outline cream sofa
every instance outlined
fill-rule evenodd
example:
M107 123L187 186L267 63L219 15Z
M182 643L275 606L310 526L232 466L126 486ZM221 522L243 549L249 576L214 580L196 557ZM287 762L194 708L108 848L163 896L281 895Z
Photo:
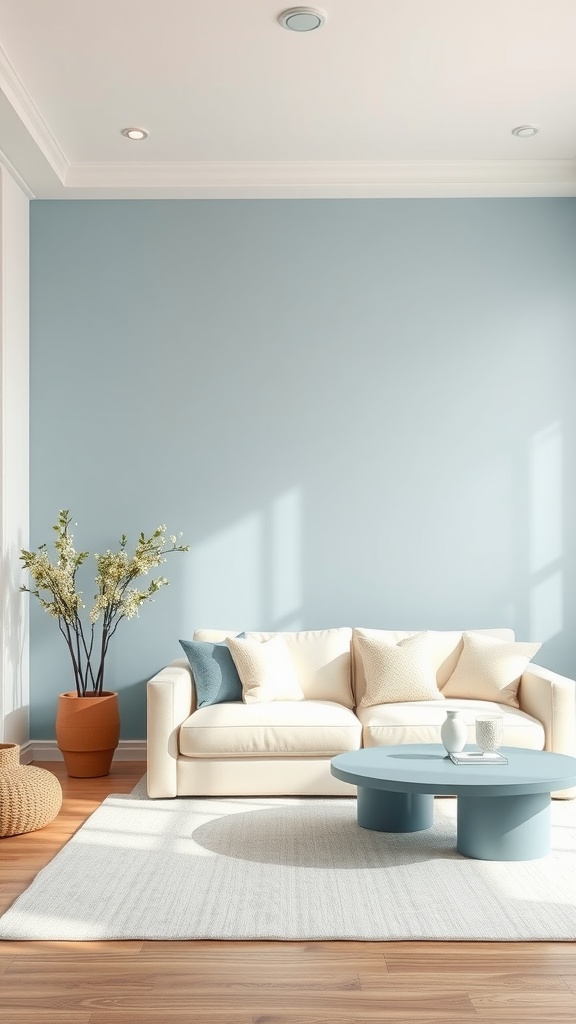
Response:
M196 708L195 688L191 668L185 659L175 660L148 682L148 794L154 798L194 795L353 795L355 789L330 775L330 760L336 754L366 746L439 741L441 725L448 709L460 709L469 724L469 741L473 744L475 715L494 710L504 715L504 744L576 755L575 681L531 663L522 675L518 695L519 709L485 700L451 698L359 707L366 683L355 630L342 628L281 634L287 640L305 700L261 703L230 702ZM463 646L460 631L431 631L437 684L441 691L454 671ZM194 640L220 642L237 634L231 631L197 630ZM361 630L395 644L412 632ZM511 629L472 631L505 640L515 640ZM246 636L263 642L275 634L250 632ZM556 796L575 796L575 789Z

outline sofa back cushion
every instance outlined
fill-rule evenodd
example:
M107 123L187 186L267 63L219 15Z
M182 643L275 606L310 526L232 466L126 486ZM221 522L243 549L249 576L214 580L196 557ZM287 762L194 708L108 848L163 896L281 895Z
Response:
M296 670L298 681L306 699L332 701L349 708L355 705L351 682L351 651L352 629L348 627L330 629L284 632L280 633L287 645ZM229 631L200 629L194 632L194 640L218 642L237 635L237 631ZM246 638L262 642L270 639L277 633L271 632L246 631Z
M427 631L437 684L440 690L444 687L455 669L463 648L462 631L432 631ZM357 641L359 635L374 637L390 644L396 644L409 636L415 635L416 631L398 631L363 628L358 627L353 631L352 646L352 675L355 698L355 704L359 705L366 690L366 680L362 660ZM510 641L514 641L514 630L507 628L499 629L483 629L466 631Z

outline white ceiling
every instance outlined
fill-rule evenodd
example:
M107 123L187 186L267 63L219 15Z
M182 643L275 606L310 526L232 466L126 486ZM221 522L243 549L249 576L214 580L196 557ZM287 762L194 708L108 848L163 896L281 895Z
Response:
M576 0L325 0L320 0L327 17L324 27L312 33L289 33L278 24L277 14L294 3L269 0L0 0L0 159L32 195L40 198L159 197L576 195ZM119 130L132 125L146 127L150 137L140 144L124 139ZM510 131L519 124L534 124L541 130L534 138L518 139Z

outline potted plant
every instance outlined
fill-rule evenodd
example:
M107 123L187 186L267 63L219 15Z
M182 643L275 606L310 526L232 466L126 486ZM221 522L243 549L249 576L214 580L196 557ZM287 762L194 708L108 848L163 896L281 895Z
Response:
M137 616L141 605L169 582L163 577L153 578L144 590L133 585L135 581L163 563L169 553L188 550L188 546L180 545L172 534L166 547L166 526L159 526L148 538L141 532L132 555L127 554L127 536L121 536L118 551L95 554L97 591L87 619L83 615L82 592L77 589L76 574L89 555L87 551L76 552L70 528L72 518L68 510L61 510L54 528L56 557L51 561L45 544L40 545L37 551L22 550L20 557L33 582L33 587L21 586L22 590L37 597L45 611L55 619L67 645L72 661L75 690L60 694L56 719L56 738L70 777L94 777L108 774L120 733L118 694L104 689L106 658L110 642L122 620Z

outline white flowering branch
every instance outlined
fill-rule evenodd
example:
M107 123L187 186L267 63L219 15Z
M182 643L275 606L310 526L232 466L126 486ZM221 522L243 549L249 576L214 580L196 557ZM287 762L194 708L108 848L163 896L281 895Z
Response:
M49 560L46 543L33 552L22 549L20 558L33 579L33 589L22 585L21 590L37 597L45 611L56 619L69 649L78 696L94 696L103 693L105 663L110 641L122 619L137 616L141 605L169 582L165 577L156 577L144 590L133 586L134 581L163 563L167 554L187 551L189 546L179 544L175 535L168 537L170 546L166 546L166 526L159 526L148 539L141 532L132 557L126 551L127 537L121 536L119 551L95 555L97 570L96 579L97 591L86 628L81 615L84 605L76 584L76 572L89 556L88 552L76 552L70 526L72 520L68 510L61 510L53 528L57 535L54 546L58 555L53 563ZM101 620L98 640L96 625Z

